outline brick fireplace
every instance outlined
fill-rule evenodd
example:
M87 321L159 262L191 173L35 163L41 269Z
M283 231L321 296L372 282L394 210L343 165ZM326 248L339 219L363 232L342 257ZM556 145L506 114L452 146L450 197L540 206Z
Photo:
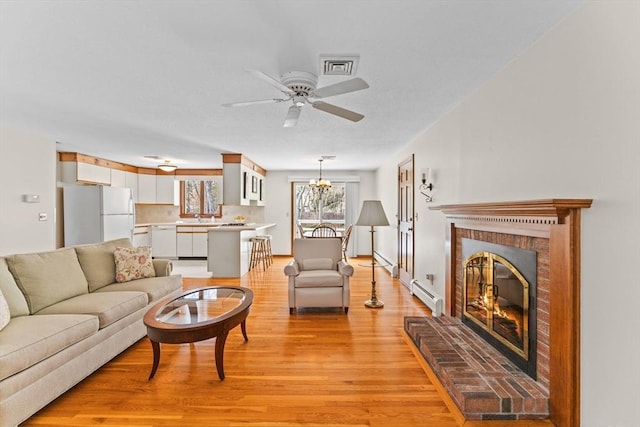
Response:
M591 199L551 199L518 202L453 205L431 208L444 212L447 222L446 243L446 256L445 315L450 317L419 325L412 317L405 320L405 330L421 338L411 337L435 373L458 407L466 405L483 419L521 419L547 417L557 426L579 426L580 402L579 392L580 270L580 210L591 206ZM480 249L484 243L489 248L499 246L535 253L534 295L530 298L535 330L528 330L536 346L531 357L534 364L528 376L513 369L513 365L492 349L485 337L473 331L462 322L468 307L464 291L470 284L464 266L469 257L469 250L462 247L470 241ZM490 413L487 418L481 417L484 410ZM475 367L478 374L468 374ZM492 362L497 368L486 368ZM481 284L473 293L483 288Z

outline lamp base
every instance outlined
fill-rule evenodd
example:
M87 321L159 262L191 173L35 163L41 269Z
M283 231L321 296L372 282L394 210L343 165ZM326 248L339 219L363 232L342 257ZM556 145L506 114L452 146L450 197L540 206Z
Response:
M372 308L381 308L385 305L384 304L382 301L375 299L377 300L369 300L365 301L364 305L367 307Z

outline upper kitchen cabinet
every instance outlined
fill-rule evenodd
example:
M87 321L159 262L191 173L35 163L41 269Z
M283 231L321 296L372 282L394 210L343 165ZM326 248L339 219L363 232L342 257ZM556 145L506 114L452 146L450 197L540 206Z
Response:
M131 188L135 198L137 191L137 167L108 160L94 157L78 153L64 152L58 153L59 159L59 180L63 182L109 185L114 187Z
M155 169L145 168L138 168L138 203L149 204L169 204L173 205L177 202L176 191L176 185L177 181L173 172L169 173L160 172Z
M224 202L227 205L253 205L262 206L264 203L264 194L266 170L246 157L241 154L235 153L223 154Z
M94 184L102 184L111 185L111 170L108 161L76 153L59 153L60 181L71 183L77 183L75 182Z

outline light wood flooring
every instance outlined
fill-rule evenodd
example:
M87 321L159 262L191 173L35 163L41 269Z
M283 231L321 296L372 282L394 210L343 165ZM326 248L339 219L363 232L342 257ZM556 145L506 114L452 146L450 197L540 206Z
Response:
M414 354L403 333L403 316L429 315L429 311L421 302L411 296L406 288L381 268L376 271L378 298L386 303L383 309L368 309L362 304L370 295L372 270L358 265L370 261L363 258L349 260L356 269L351 282L351 306L347 316L340 310L305 310L289 316L286 279L282 269L290 257L278 257L268 271L252 271L240 279L191 278L183 280L185 289L217 284L241 285L254 290L254 301L247 322L248 342L244 342L239 327L232 330L226 342L224 366L226 378L223 382L217 378L214 359L214 340L182 345L163 345L159 369L152 381L147 380L152 360L152 350L148 339L144 338L28 420L24 425L74 426L85 425L129 426L382 426L427 426L452 427L460 425L460 419L452 413L423 369L423 362Z

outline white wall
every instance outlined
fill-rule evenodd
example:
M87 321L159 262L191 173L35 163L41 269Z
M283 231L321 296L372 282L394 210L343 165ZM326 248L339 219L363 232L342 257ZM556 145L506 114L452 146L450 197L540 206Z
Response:
M288 171L269 171L266 178L265 205L264 218L266 222L277 223L276 227L270 229L269 233L273 236L272 245L273 253L279 255L291 255L291 196L291 186L290 177L306 177L306 181L316 176L314 172ZM358 176L360 180L359 187L359 207L362 203L362 200L374 198L375 194L374 171L331 171L324 172L324 178L335 181L339 177ZM357 246L358 254L370 254L369 234L361 227L354 227L351 238Z
M435 204L522 200L546 198L594 198L593 206L582 213L581 365L581 426L636 426L640 418L637 391L640 386L640 338L640 281L632 268L640 257L640 69L640 1L607 1L591 1L574 13L437 123L397 153L397 157L379 170L378 184L395 180L397 164L411 153L416 154L416 171L427 166L434 170ZM444 294L444 220L440 212L427 212L420 196L415 196L419 218L416 224L416 277L423 278L424 268L435 269L437 293ZM396 196L385 186L385 205L394 203ZM383 251L394 252L394 243L383 241Z
M0 125L0 157L2 164L0 168L0 255L49 250L55 249L56 146L55 141L34 134ZM25 203L22 199L23 194L35 194L40 196L40 203ZM39 221L39 213L45 213L48 217L47 221Z

